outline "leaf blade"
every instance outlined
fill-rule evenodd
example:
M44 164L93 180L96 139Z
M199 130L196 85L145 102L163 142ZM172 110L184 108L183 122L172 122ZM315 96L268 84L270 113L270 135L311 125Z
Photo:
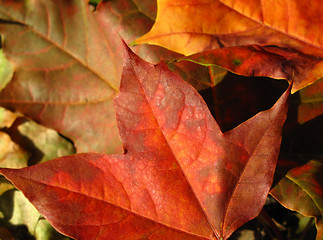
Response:
M239 181L232 174L226 163L240 163L238 169L233 170L239 175L243 174L246 161L247 151L262 153L269 143L273 150L262 158L256 154L257 161L271 162L265 170L260 171L262 176L266 173L264 187L261 187L262 197L267 195L273 177L270 173L275 165L276 157L280 144L281 129L285 119L290 88L286 92L272 109L261 113L230 132L223 134L207 108L206 104L194 89L169 70L165 64L153 65L145 62L127 49L126 59L120 91L115 103L120 135L127 153L123 155L79 154L60 158L41 164L19 170L1 169L0 172L13 181L38 208L59 231L79 239L105 239L112 236L116 239L130 239L147 238L156 239L171 237L175 239L227 239L237 227L245 222L246 218L236 223L231 217L235 214L226 207L231 201L231 193ZM243 131L252 130L252 125L262 125L266 133L258 133L258 140L265 139L266 143L251 141ZM265 202L254 194L259 210ZM248 216L249 220L260 212ZM226 218L226 213L233 215ZM225 229L233 223L230 229ZM272 131L270 123L274 125ZM242 196L244 193L238 190ZM233 203L233 209L237 204Z
M158 1L158 12L156 22L149 32L134 42L138 44L147 43L162 46L185 55L189 55L213 49L220 49L219 54L216 50L212 52L225 57L225 52L220 48L230 48L239 57L240 48L250 45L254 45L271 47L273 46L278 48L282 58L292 62L293 73L282 76L290 81L295 79L292 93L314 82L322 76L322 37L317 33L323 23L321 19L314 22L311 21L315 15L318 19L323 14L321 9L317 7L318 1L311 6L299 0L292 0L281 3L270 1L260 3L256 1L224 1L220 0L204 1L189 0L184 2L180 1ZM279 70L278 59L267 54L268 59L266 63ZM296 55L293 57L307 61L309 65L303 70L302 61L291 61L288 51L292 51ZM273 77L282 78L281 74L277 73ZM251 74L247 71L242 73L247 75ZM236 66L231 66L234 71ZM217 60L221 66L221 60ZM243 61L249 62L248 58ZM282 53L287 49L287 53ZM256 67L256 71L260 70Z
M112 153L120 150L120 143L114 114L112 99L118 90L118 86L121 74L122 62L122 54L117 50L120 45L120 40L116 38L102 38L102 34L98 23L88 6L86 1L77 0L73 1L47 1L25 2L15 3L8 1L1 1L0 18L6 20L0 24L0 31L5 40L4 50L6 55L14 64L17 69L13 79L0 95L1 105L7 108L16 110L48 127L52 128L75 141L78 151L95 151ZM108 137L112 140L108 141L93 141L99 138L103 140ZM92 113L97 118L88 118ZM16 24L10 24L6 21L14 22ZM90 127L93 131L86 131ZM61 116L58 119L52 116Z

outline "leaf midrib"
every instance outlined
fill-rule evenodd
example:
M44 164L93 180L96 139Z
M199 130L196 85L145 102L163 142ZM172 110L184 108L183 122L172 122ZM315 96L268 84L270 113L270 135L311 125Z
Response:
M152 109L150 102L147 97L147 95L141 82L142 81L137 81L140 83L140 87L147 102L151 112L156 122L157 123L161 133L165 140L176 162L181 170L182 173L186 180L186 181L190 188L196 200L200 207L200 209L203 213L209 224L209 226L216 238L220 240L221 236L218 236L218 232L214 228L211 220L208 214L204 208L202 203L198 197L198 193L197 195L196 193L188 178L176 156L164 133L156 117L156 115ZM132 64L132 67L136 76L137 79L140 79L136 70ZM135 61L131 56L129 53L129 58L133 61Z

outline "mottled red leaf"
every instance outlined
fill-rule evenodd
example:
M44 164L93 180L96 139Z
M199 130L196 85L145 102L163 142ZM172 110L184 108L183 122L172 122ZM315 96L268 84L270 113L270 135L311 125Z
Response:
M302 166L297 167L289 171L285 177L272 189L270 193L274 197L284 206L292 210L297 211L302 214L306 216L312 216L316 218L317 235L316 239L319 240L323 238L323 163L321 158L317 160L312 160Z
M46 0L24 1L0 0L0 33L3 37L4 41L3 47L5 54L15 67L15 73L12 80L0 95L0 105L18 111L42 124L55 130L74 141L78 152L93 151L112 153L121 148L112 100L118 91L121 74L123 54L119 51L120 39L115 34L105 35L87 4L86 0L73 0L69 1L59 0Z
M121 155L80 154L61 158L20 170L8 169L1 169L1 173L13 182L52 224L56 228L61 232L79 239L221 239L227 239L235 229L259 214L271 186L280 146L281 130L285 120L290 89L288 89L271 109L260 113L230 131L223 134L208 109L204 101L194 89L169 70L165 64L153 65L144 61L128 50L119 94L115 101L119 129L126 153Z
M253 60L263 55L269 53L262 62L266 62L267 67L271 65L270 69L266 69L263 73L269 70L274 78L287 78L294 81L293 92L298 90L315 81L323 75L322 67L323 63L323 38L320 30L323 25L323 12L320 1L307 1L297 0L275 1L241 0L237 1L233 0L158 0L158 12L155 24L147 34L136 40L136 43L156 44L186 55L190 55L212 49L227 47L237 47L229 50L235 63L242 63L259 73L259 67L253 65ZM254 52L258 57L248 53L251 49L242 47L248 45L266 46L270 48ZM284 74L280 68L281 58L286 61L287 68L295 68L294 72L289 70ZM233 70L242 74L250 74L250 71L236 68L233 63ZM229 54L225 51L219 51L216 55L222 55ZM222 59L216 56L216 60L221 64ZM232 67L232 63L227 63L226 67ZM245 52L242 59L241 52Z

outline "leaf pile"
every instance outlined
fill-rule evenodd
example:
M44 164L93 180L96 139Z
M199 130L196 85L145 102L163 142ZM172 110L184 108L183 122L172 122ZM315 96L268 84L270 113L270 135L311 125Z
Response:
M260 4L256 1L192 0L127 0L97 1L78 0L44 0L26 1L0 0L0 34L3 43L0 49L0 105L5 108L0 108L0 173L8 179L0 178L0 238L16 239L19 233L12 228L20 224L26 225L25 234L40 239L63 239L68 238L54 231L52 226L62 234L77 239L227 239L242 226L259 215L258 220L264 224L267 234L278 238L306 236L311 222L298 234L277 228L271 212L265 213L268 192L286 208L315 219L316 240L323 238L322 219L323 180L322 175L323 114L322 97L322 38L319 30L322 26L323 12L317 0L310 4L297 0L291 0L281 3L270 1ZM284 82L267 78L286 79L290 86Z

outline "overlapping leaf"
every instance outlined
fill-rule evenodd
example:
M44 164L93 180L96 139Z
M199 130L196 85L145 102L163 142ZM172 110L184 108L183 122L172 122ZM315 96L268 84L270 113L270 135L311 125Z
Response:
M271 109L260 113L231 131L223 134L201 98L195 90L173 73L168 70L166 64L154 65L144 62L130 51L122 75L121 92L115 101L118 123L126 154L120 155L80 154L61 158L20 170L1 169L1 173L13 182L52 224L61 232L79 239L137 239L141 238L158 239L213 239L222 237L226 240L236 228L258 215L263 205L272 182L274 170L280 147L281 130L286 117L289 88Z
M2 90L8 84L11 79L13 75L14 69L13 70L13 65L8 61L4 55L3 51L4 50L0 49L0 90ZM0 40L1 42L1 37Z
M199 63L208 66L219 65L235 73L246 76L265 76L278 79L284 79L293 80L293 92L305 87L309 83L313 82L322 76L322 67L321 63L322 59L308 55L302 54L290 49L285 49L275 46L264 46L248 45L248 46L224 48L211 50L189 56L183 59Z
M102 31L107 35L111 35L111 29L121 36L126 42L130 42L141 36L151 28L154 22L157 9L157 5L155 1L147 0L143 1L133 0L111 0L113 1L102 2L97 8L95 14L100 23ZM181 76L186 81L193 85L196 89L200 90L213 85L211 77L207 68L193 63L183 61L175 63L169 62L168 63L169 68ZM152 63L157 63L161 61L170 61L180 57L182 57L182 55L176 53L157 46L142 45L132 46L132 50L142 58ZM225 74L225 69L217 68L222 74L217 75L217 79L222 79Z
M27 163L29 155L29 154L11 140L10 136L5 133L1 131L0 134L0 167L5 168L3 167L10 168L18 168L27 167ZM7 180L2 177L0 179L0 195L9 190L15 188Z
M120 44L119 34L130 42L145 32L151 27L155 4L150 1L111 1L100 4L94 15L87 6L87 1L80 0L68 1L40 1L27 2L2 1L0 9L0 33L4 38L4 49L7 56L15 65L16 73L12 82L0 96L0 104L8 108L17 110L46 126L53 128L75 142L78 152L87 151L94 151L110 153L118 151L120 144L118 137L112 102L113 97L117 91L121 74L122 60L122 54L119 50ZM210 85L209 74L206 68L184 63L173 65L174 69L190 82L200 89ZM179 55L156 47L136 47L136 51L148 60L156 62L162 59L171 59ZM198 69L199 75L193 73Z
M305 88L300 91L300 102L298 108L298 122L302 124L313 119L322 115L323 115L323 78L311 85Z
M272 72L272 77L294 79L293 91L300 89L313 82L322 76L323 39L320 30L323 25L323 11L320 5L320 1L305 2L300 0L276 1L262 1L261 5L259 1L253 0L244 1L222 0L158 0L158 12L156 22L149 33L136 40L136 43L147 43L161 45L174 51L188 55L212 49L227 47L239 47L228 50L232 54L237 54L236 58L232 56L234 62L249 66L257 73L261 73L258 65L252 66L249 62L266 54L266 58L262 62L272 66L268 69L264 70ZM210 55L215 55L214 62L221 64L219 56L225 56L228 52L223 50ZM269 49L254 50L247 47L241 47L248 45L268 46ZM285 65L289 68L295 69L282 74L281 59L285 59ZM233 66L233 70L242 74L250 74L250 72ZM224 67L232 67L232 62ZM250 49L256 56L250 55ZM242 57L240 51L246 52ZM302 66L305 61L307 66Z
M43 155L39 162L44 162L52 159L67 155L74 154L75 152L74 146L68 141L61 136L55 131L44 127L31 121L29 121L24 123L17 127L19 132L24 136L31 140L37 149L38 148Z
M286 176L271 190L271 195L277 199L281 204L292 210L297 211L302 214L306 216L312 216L316 218L317 235L316 239L319 240L323 238L323 198L322 200L323 192L323 167L322 158L317 160L312 160L307 163L303 166L297 167L288 172Z
M104 35L97 21L87 5L87 1L80 0L66 1L43 0L31 1L0 1L0 33L4 39L3 47L6 55L15 66L15 73L13 79L0 95L0 104L4 107L16 110L48 127L53 128L74 141L78 151L95 151L111 153L120 149L120 143L112 100L118 89L122 65L122 54L118 49L120 41L115 34Z

